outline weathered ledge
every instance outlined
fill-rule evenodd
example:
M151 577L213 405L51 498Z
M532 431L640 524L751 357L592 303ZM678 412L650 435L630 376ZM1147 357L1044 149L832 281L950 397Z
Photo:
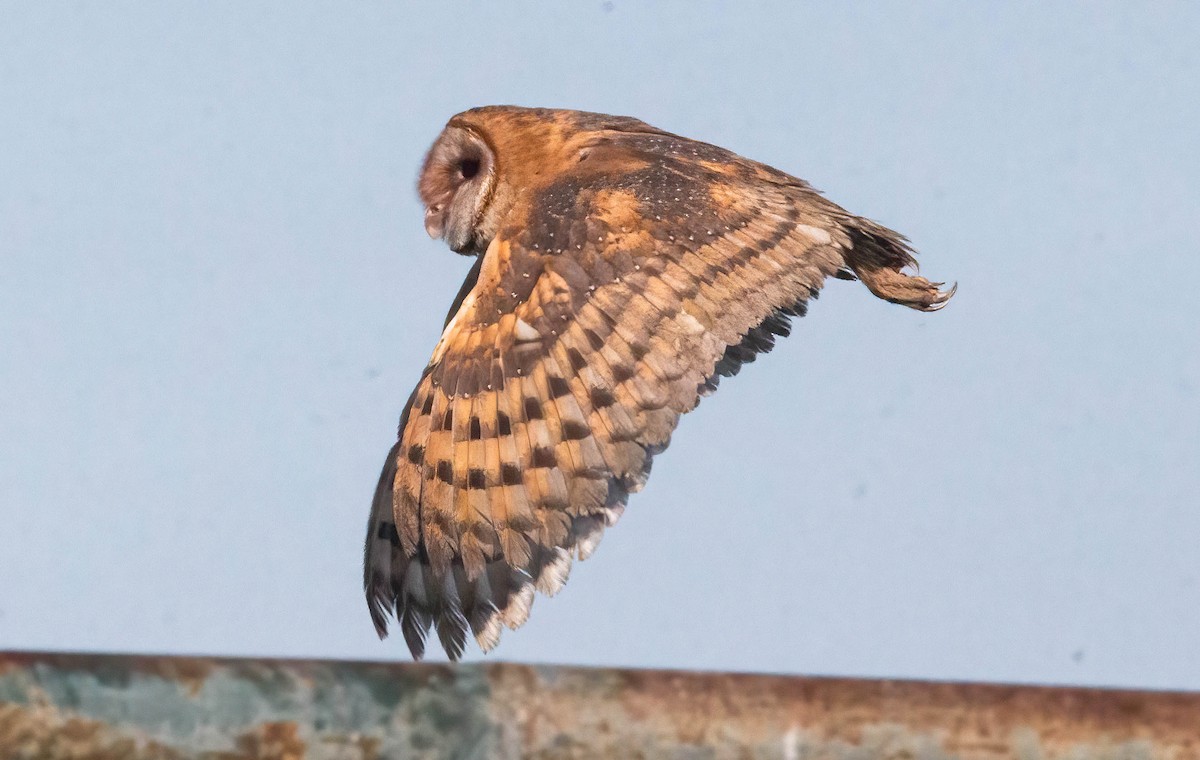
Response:
M814 760L1001 760L1200 760L1200 694L928 682L580 668L493 663L456 666L365 662L57 654L0 652L0 759L69 758L76 760L205 758L209 760L420 758L778 758Z

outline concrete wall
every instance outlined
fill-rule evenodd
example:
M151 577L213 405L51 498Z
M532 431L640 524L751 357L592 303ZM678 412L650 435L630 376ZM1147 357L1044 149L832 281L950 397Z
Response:
M459 666L341 662L0 653L0 759L65 758L88 760L126 758L244 760L252 758L364 760L368 758L781 758L800 760L948 760L954 758L1033 760L1200 760L1200 694L1122 691L528 666L501 663Z

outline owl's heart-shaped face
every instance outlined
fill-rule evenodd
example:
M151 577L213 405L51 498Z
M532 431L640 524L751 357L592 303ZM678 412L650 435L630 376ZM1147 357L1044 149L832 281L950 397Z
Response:
M461 253L477 253L487 246L485 241L480 247L479 228L496 183L496 164L492 150L479 135L464 127L448 127L428 153L419 184L419 192L425 207L425 229L432 238L444 238L452 250Z
M664 450L680 417L790 330L789 318L802 315L827 278L860 279L876 296L920 310L937 310L954 294L901 270L915 262L904 237L827 201L803 181L715 146L679 137L627 117L559 110L488 106L453 117L428 153L419 182L427 232L457 252L479 256L453 305L431 361L403 411L399 434L377 486L367 540L364 583L372 619L381 637L395 614L413 656L421 657L431 625L451 659L462 655L469 631L485 651L497 645L502 627L518 628L526 619L536 590L550 595L562 588L573 560L587 558L649 476L652 458Z

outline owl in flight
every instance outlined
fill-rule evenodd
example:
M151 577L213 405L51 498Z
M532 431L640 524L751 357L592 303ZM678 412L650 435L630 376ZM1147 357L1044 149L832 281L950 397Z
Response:
M426 156L419 183L427 233L475 260L449 312L440 341L401 415L398 441L388 454L374 497L365 548L364 586L372 619L381 638L394 614L414 658L421 658L431 625L451 660L462 656L469 630L484 652L497 645L502 627L517 628L527 619L535 591L553 595L565 583L573 558L586 559L625 509L627 497L646 483L653 457L666 448L679 417L790 330L790 317L803 315L828 276L860 281L879 298L923 311L939 310L954 293L902 270L916 263L904 237L827 201L802 180L714 146L665 132L632 118L573 111L498 106L469 110L451 119Z

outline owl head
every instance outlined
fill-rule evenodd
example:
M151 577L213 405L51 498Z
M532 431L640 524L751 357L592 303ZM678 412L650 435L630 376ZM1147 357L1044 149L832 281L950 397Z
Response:
M421 173L418 188L425 210L425 229L432 238L444 238L452 250L466 254L475 254L483 250L494 233L495 207L493 200L498 180L497 161L484 129L467 121L452 122L443 131L427 154ZM484 226L492 230L491 234L481 234Z
M592 157L597 171L601 168L594 159L593 149L604 142L604 134L610 130L660 132L633 118L577 111L509 106L489 106L469 110L452 117L426 155L417 188L425 210L425 229L431 237L444 239L452 250L469 256L482 253L499 230L515 202L547 184L564 171Z

